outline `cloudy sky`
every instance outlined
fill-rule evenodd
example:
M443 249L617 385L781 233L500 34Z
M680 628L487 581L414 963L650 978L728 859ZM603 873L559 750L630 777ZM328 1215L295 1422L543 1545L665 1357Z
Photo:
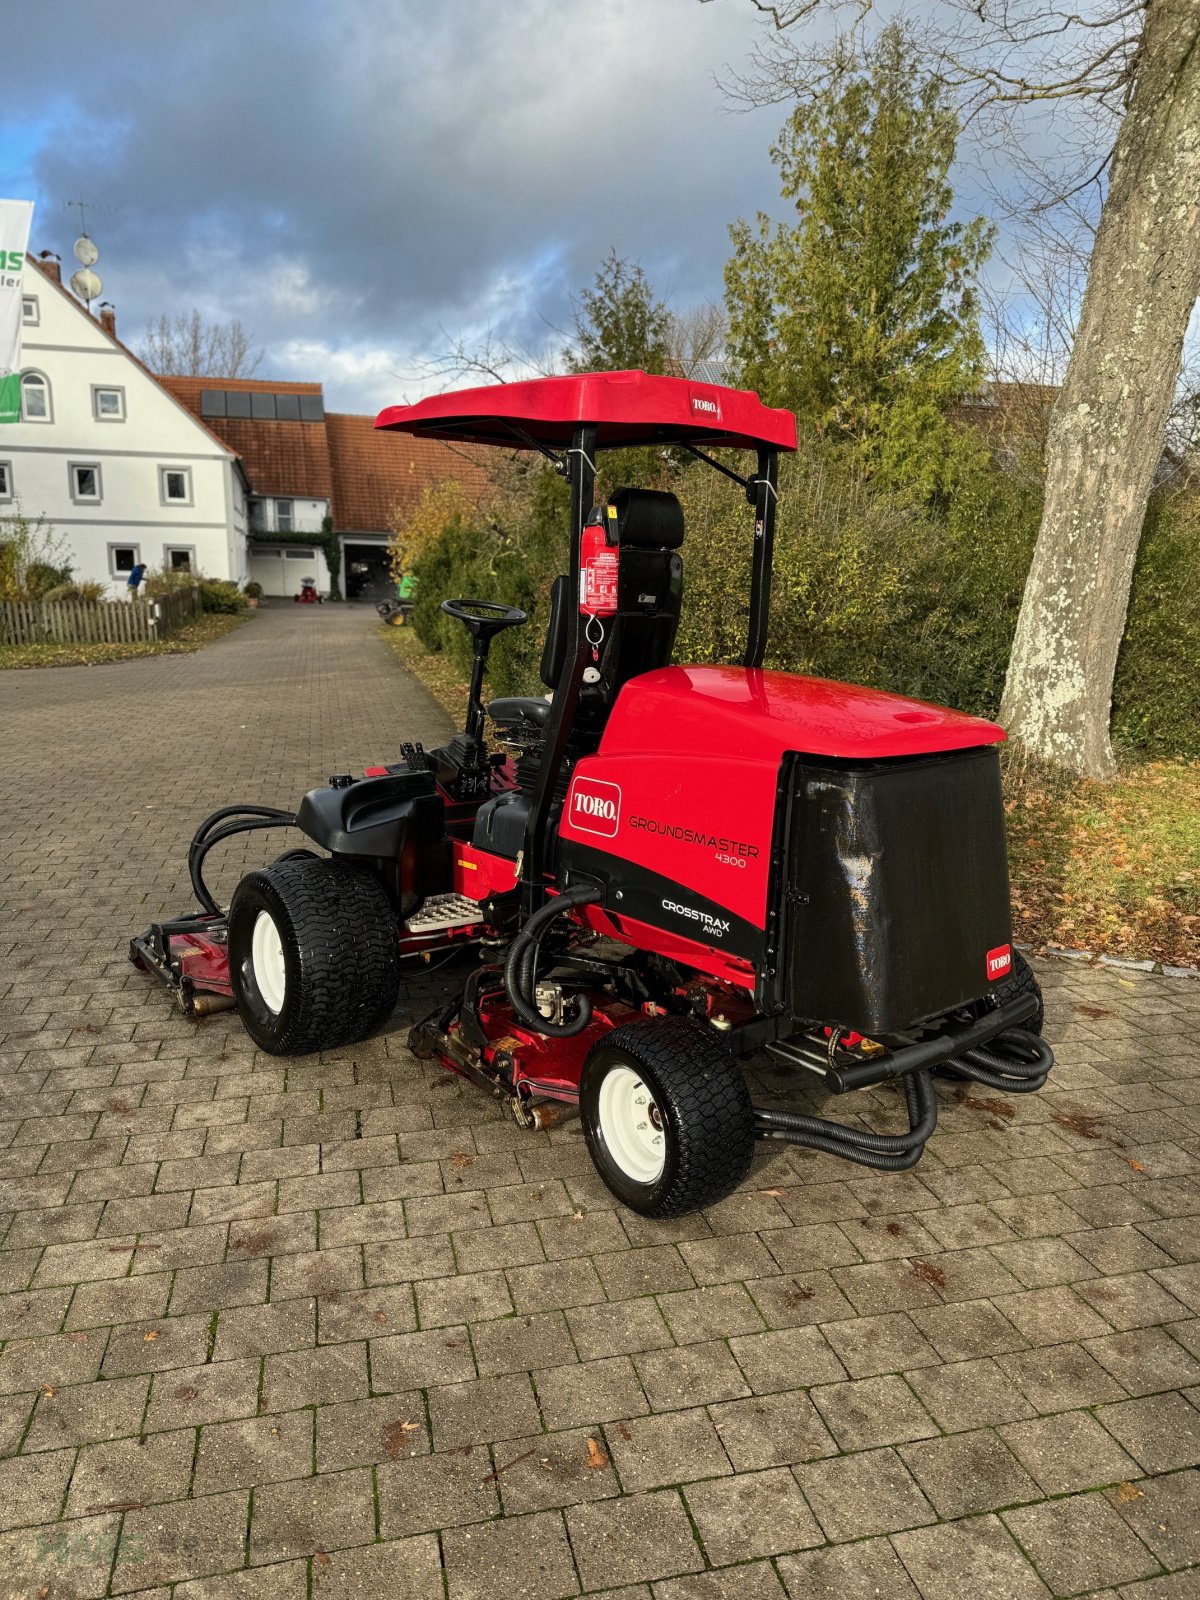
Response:
M729 220L774 205L777 190L768 151L783 111L733 112L715 80L745 63L758 26L746 0L252 0L210 0L189 7L160 0L111 0L102 8L29 7L6 31L5 93L0 121L0 195L37 201L32 246L70 256L76 218L65 202L83 196L106 295L117 306L119 332L135 346L150 317L198 308L218 321L238 316L266 352L259 375L323 380L330 405L367 412L431 386L426 364L459 340L478 345L487 332L526 349L544 344L571 321L570 299L611 248L644 264L657 290L677 308L720 295Z

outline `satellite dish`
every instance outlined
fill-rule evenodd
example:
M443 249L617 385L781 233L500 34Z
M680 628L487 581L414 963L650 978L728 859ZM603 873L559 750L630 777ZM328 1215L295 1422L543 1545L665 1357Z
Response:
M74 252L76 259L86 268L92 267L99 257L99 251L92 239L84 233L75 241Z
M83 267L72 275L70 282L71 287L77 297L89 304L101 294L103 286L102 281L89 267Z

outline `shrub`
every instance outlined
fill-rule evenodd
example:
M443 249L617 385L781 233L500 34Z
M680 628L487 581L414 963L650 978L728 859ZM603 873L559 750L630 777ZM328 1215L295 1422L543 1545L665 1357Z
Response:
M210 579L201 576L198 580L200 589L202 610L207 613L228 614L240 613L246 609L245 597L232 581Z
M0 519L0 600L27 601L40 599L49 591L69 581L72 569L69 563L64 561L65 541L41 516L30 518L19 510Z
M261 599L263 592L263 588L261 584L255 580L251 580L243 586L243 593L249 599Z
M41 598L48 602L100 602L108 599L108 585L98 581L85 581L79 583L65 582L46 592Z

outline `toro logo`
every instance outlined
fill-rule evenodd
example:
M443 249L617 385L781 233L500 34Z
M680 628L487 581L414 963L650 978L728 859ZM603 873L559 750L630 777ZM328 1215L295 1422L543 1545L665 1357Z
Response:
M700 412L718 419L720 414L717 402L710 398L694 395L690 398L693 411Z
M1005 944L989 951L986 956L986 969L989 982L993 982L1009 973L1012 965L1012 959L1011 948L1009 944Z
M581 777L575 780L571 792L570 819L574 828L611 838L617 834L621 804L621 790L617 784Z

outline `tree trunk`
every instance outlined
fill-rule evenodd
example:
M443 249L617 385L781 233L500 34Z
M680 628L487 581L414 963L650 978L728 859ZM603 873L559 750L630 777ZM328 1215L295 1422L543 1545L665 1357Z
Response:
M1150 0L1133 90L1119 133L1072 355L1049 429L1045 507L1016 632L1000 716L1009 731L1030 753L1078 774L1107 780L1116 770L1109 734L1112 688L1140 536L1180 366L1183 338L1200 286L1200 0Z

